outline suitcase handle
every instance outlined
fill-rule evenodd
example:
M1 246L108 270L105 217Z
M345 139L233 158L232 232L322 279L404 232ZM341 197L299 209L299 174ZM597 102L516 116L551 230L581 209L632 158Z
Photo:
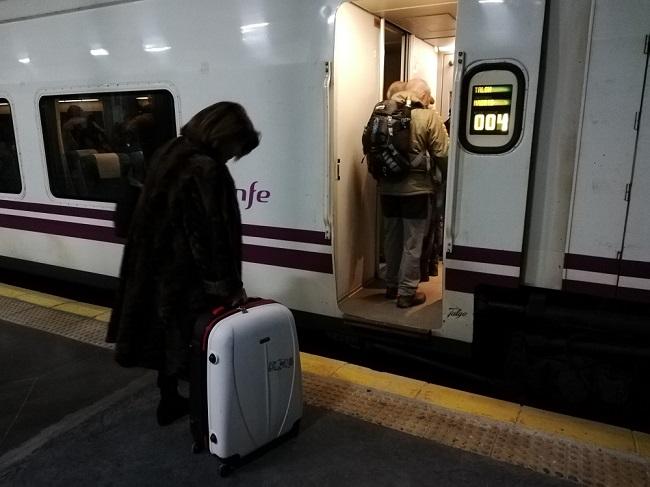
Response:
M211 318L206 321L208 321L207 325L205 324L206 314L199 318L197 324L202 323L201 337L202 337L200 342L201 350L205 352L207 345L207 340L210 332L214 326L223 319L239 312L247 312L248 309L258 306L268 304L275 303L275 301L268 299L257 297L248 298L245 304L240 307L235 307L223 305L213 308L210 312Z
M252 305L255 305L262 301L266 302L270 301L264 299L260 297L249 297L244 305L242 305L235 307L226 305L222 305L212 309L210 313L214 316L219 316L225 313L236 309L238 310L242 310L246 309Z

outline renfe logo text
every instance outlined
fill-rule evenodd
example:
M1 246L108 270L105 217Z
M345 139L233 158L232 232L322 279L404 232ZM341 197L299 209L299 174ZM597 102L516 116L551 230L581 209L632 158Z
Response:
M245 211L246 210L250 209L254 203L268 203L271 196L271 192L267 190L259 190L255 187L260 181L254 181L246 188L237 188L236 190L237 198L243 203Z

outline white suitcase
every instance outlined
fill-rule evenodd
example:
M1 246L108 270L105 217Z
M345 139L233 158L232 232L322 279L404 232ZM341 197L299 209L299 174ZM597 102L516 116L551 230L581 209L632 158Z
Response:
M278 303L268 300L253 300L237 310L215 310L212 317L199 319L195 336L200 336L201 350L193 350L193 356L199 356L205 373L193 374L192 380L194 387L192 391L193 412L192 425L196 451L207 445L210 452L222 460L220 473L225 476L241 458L289 433L297 432L303 409L301 372L297 333L293 316L289 309ZM201 414L203 418L195 418L196 414ZM192 345L196 349L197 339Z

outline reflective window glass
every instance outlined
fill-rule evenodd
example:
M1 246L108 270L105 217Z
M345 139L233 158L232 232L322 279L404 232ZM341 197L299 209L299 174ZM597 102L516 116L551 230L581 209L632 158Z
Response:
M15 136L14 127L12 119L11 107L7 99L0 98L0 193L20 193L22 188Z
M157 90L151 91L44 96L39 103L51 192L55 197L115 202L119 199L125 178L132 174L142 180L150 159L155 150L168 140L176 136L173 96L168 91Z

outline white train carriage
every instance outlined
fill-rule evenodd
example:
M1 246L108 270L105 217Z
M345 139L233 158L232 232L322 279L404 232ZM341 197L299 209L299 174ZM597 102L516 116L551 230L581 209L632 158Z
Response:
M472 342L477 289L535 288L597 295L620 300L650 301L650 131L647 84L650 0L546 0L462 0L458 2L394 0L248 2L148 0L130 1L60 0L39 4L2 0L0 12L0 257L1 265L105 283L117 277L123 244L113 233L112 218L120 181L129 171L143 171L151 151L203 107L223 99L242 103L263 135L259 149L232 166L244 220L244 282L250 294L266 295L301 311L355 323ZM391 81L419 77L429 82L442 117L452 116L445 222L445 257L438 276L422 284L428 302L404 311L383 298L380 219L376 184L362 163L361 134L371 109Z

